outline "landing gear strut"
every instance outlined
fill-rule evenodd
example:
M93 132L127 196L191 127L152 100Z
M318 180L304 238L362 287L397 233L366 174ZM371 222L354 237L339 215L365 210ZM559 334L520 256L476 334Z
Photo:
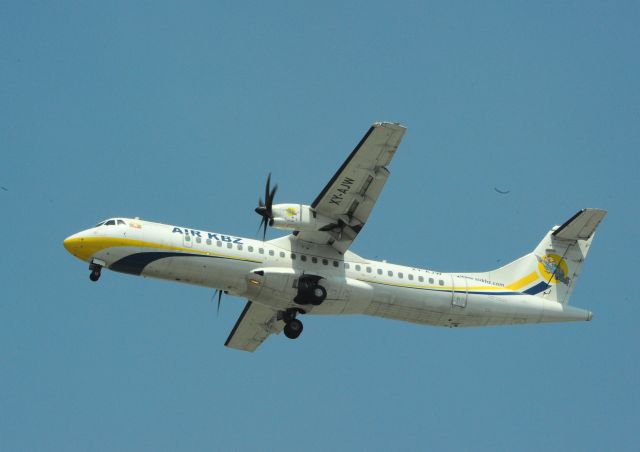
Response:
M290 339L295 339L299 337L303 330L303 325L301 321L296 318L298 310L294 309L288 309L282 313L282 319L285 323L284 332L285 336Z
M101 275L101 271L102 267L101 265L94 262L91 262L89 266L90 272L91 270L90 276L90 280L95 282L98 281Z

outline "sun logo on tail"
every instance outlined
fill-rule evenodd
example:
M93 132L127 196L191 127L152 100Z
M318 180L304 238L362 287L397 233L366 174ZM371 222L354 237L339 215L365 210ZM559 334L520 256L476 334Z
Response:
M559 282L568 285L570 281L568 265L562 257L556 254L547 254L541 257L537 256L538 264L538 269L543 279L553 284Z

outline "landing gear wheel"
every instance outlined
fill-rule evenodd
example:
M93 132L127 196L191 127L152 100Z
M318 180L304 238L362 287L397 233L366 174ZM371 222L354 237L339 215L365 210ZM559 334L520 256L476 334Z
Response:
M294 318L285 325L284 329L284 333L287 338L291 339L295 339L299 337L303 330L303 323L299 320Z
M312 299L311 303L314 305L320 305L325 299L327 295L327 291L326 290L323 286L317 285L312 289Z
M101 274L100 270L92 270L90 274L90 280L96 282L94 281L98 281L101 275Z

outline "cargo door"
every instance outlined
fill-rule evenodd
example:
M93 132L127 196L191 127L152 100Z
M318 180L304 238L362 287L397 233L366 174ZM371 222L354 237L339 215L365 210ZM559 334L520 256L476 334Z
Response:
M465 308L467 304L468 291L468 287L467 278L459 276L452 276L452 292L452 305L461 308Z

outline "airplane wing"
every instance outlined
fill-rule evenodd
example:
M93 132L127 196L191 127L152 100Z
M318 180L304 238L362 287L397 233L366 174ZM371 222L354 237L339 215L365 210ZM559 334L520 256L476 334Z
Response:
M374 123L353 151L313 202L311 206L316 212L336 221L321 231L299 231L295 233L299 240L315 243L331 245L342 254L346 251L365 224L385 184L390 173L387 167L395 153L406 130L405 126L395 123L380 122Z
M274 333L279 334L283 329L285 325L283 321L277 319L277 311L261 304L248 301L244 309L224 345L231 348L252 352L255 351L270 334Z

